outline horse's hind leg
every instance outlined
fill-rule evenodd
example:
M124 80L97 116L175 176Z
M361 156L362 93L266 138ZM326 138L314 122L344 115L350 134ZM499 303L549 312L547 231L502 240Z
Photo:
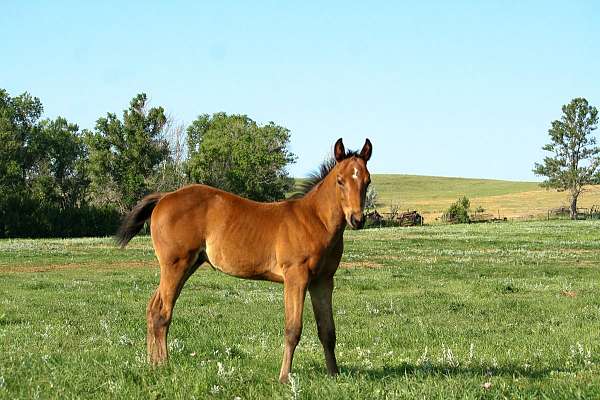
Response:
M161 266L160 281L159 286L151 297L147 307L147 343L148 359L151 364L158 364L164 362L168 358L167 344L167 336L172 317L173 309L176 301L186 281L204 261L202 257L195 256L177 259L177 261L168 262L160 261Z

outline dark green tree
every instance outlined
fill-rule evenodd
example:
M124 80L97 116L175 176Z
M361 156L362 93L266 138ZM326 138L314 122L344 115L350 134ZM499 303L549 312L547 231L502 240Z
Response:
M547 178L541 185L548 188L554 188L560 191L569 191L570 215L573 220L577 217L577 202L580 195L584 190L585 185L597 183L600 177L600 148L596 143L596 139L593 135L593 131L597 128L598 118L598 112L596 108L589 105L587 100L583 98L575 98L568 104L562 107L563 114L560 120L553 121L548 133L552 142L544 146L543 150L554 153L550 156L545 157L543 163L536 163L533 172L539 176L543 176Z
M86 172L87 154L82 137L76 124L72 124L62 117L58 117L54 120L43 120L40 125L40 135L36 145L40 154L32 174L32 189L35 195L45 202L57 205L62 209L78 207L84 203L89 182Z
M39 138L39 129L37 125L43 110L40 100L26 93L13 98L4 90L0 88L0 237L5 237L15 232L20 232L23 225L30 225L34 219L30 217L36 206L29 192L28 179L39 155L35 149L39 148L36 144Z
M33 237L48 236L68 236L106 234L117 219L111 210L98 210L87 206L85 199L88 182L85 169L87 159L84 143L76 125L61 117L51 120L40 120L43 110L40 100L26 93L16 97L10 97L6 91L0 89L0 237L10 237L25 236Z
M28 176L40 156L40 148L38 144L40 135L38 123L43 111L41 101L27 93L12 98L5 90L0 89L0 190L5 194L11 195L25 190Z
M224 113L216 113L211 116L206 114L198 117L188 128L188 154L187 171L191 181L207 184L258 201L273 201L283 199L293 186L293 179L289 177L285 168L290 163L295 162L295 156L289 150L290 131L272 122L261 126L245 115L228 115Z
M151 186L150 182L159 165L167 160L169 155L168 144L164 137L164 130L167 120L163 107L155 107L148 109L146 94L139 94L130 101L130 107L124 111L122 122L114 113L109 113L104 117L97 120L95 130L86 132L86 140L89 147L89 170L92 182L91 187L94 201L99 204L113 204L123 213L130 209L147 193L154 190Z

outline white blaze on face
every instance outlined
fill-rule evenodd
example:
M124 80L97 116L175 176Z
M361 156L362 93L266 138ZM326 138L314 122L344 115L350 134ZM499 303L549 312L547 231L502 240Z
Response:
M352 176L352 179L356 179L354 180L358 179L359 172L357 168L355 166L354 168L354 172Z

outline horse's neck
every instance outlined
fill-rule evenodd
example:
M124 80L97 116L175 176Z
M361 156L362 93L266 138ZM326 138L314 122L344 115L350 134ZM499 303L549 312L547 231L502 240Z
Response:
M346 224L345 217L341 206L337 198L336 191L335 180L328 175L316 189L307 196L306 199L333 239L338 238L344 229Z

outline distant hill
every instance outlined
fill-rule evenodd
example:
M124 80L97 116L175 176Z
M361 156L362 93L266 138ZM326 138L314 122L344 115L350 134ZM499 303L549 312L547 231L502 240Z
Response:
M417 210L425 216L427 222L432 222L442 214L445 209L459 197L466 195L471 201L472 209L480 206L484 208L485 212L511 218L524 218L546 214L548 209L556 208L569 203L567 193L541 188L537 182L506 181L502 180L460 178L389 174L372 174L372 182L379 195L378 205L385 212L391 203L399 204L401 210ZM593 205L600 205L600 186L589 186L587 192L581 195L579 207L589 207Z

